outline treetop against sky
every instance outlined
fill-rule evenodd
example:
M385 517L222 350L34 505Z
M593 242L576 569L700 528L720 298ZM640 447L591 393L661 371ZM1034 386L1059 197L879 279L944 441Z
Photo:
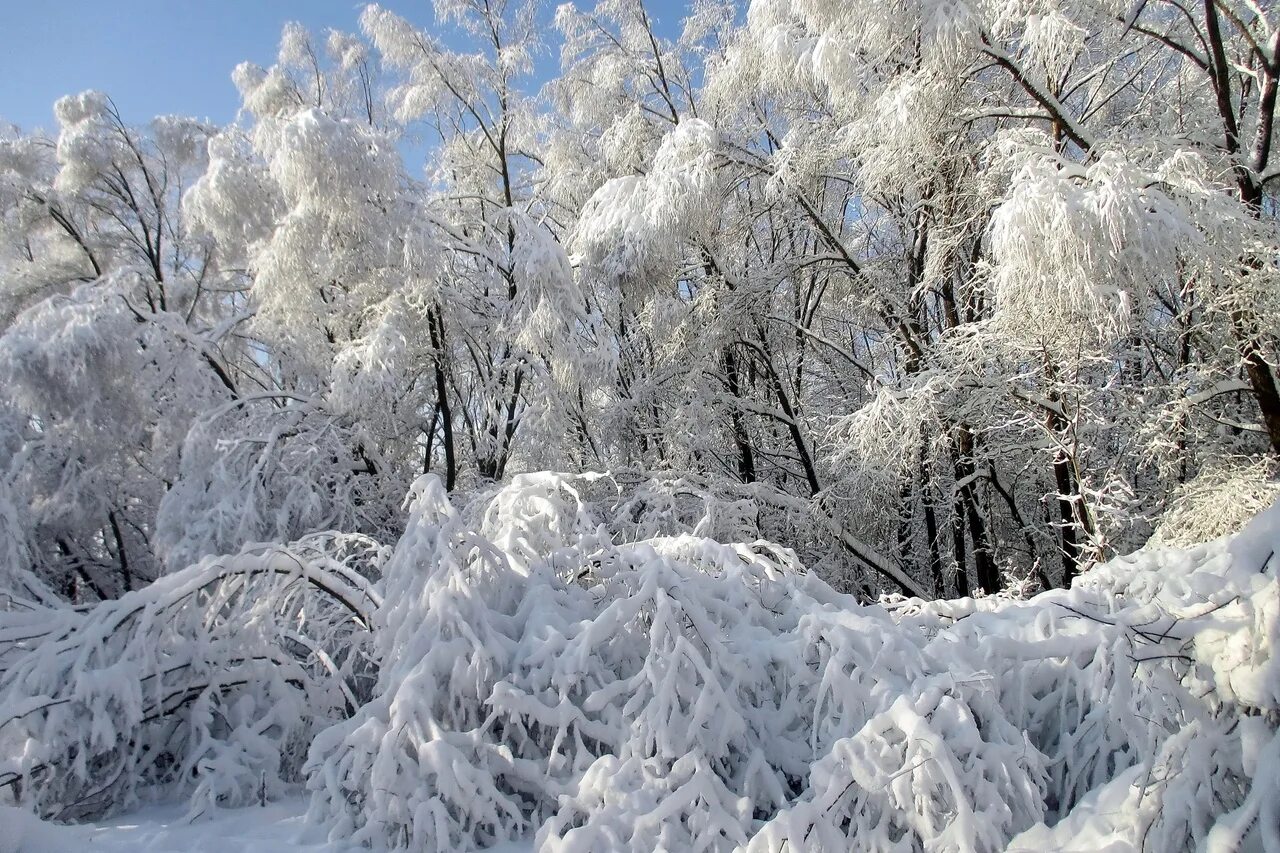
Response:
M230 75L238 63L249 60L265 67L273 63L284 24L294 20L317 34L331 28L356 33L360 11L366 4L360 0L219 0L212 2L157 0L67 0L55 3L0 2L0 36L6 47L0 54L0 78L6 81L0 100L0 123L11 122L27 130L56 128L51 106L58 97L94 88L112 96L126 121L142 122L161 114L180 114L226 124L235 118L241 100ZM421 27L431 28L449 47L465 48L466 37L451 27L436 27L431 0L386 0L381 4ZM536 59L535 86L555 73L559 55L551 20L557 3L545 2L542 9L548 45ZM660 0L648 4L657 32L673 36L687 10L684 0Z

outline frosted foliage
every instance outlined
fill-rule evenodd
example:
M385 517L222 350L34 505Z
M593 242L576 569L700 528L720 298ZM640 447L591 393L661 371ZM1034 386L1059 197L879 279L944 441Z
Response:
M209 139L216 132L216 128L193 119L174 116L162 116L153 120L150 129L158 150L171 160L172 166L192 166L198 168L205 165Z
M508 213L515 239L510 254L512 273L521 284L507 320L505 332L524 348L534 352L550 352L558 342L567 341L574 322L584 321L585 301L564 248L545 225L517 211L511 209ZM561 363L572 364L572 356Z
M1205 237L1198 223L1196 198L1184 202L1163 190L1155 177L1110 151L1084 168L1065 164L1049 153L1025 165L1014 179L1010 195L993 214L991 228L993 263L991 287L997 303L996 323L1011 340L1035 347L1048 343L1054 351L1113 339L1129 331L1132 315L1144 309L1146 288L1178 279L1180 258L1199 249L1208 254Z
M389 108L399 121L408 122L422 117L456 97L474 104L483 100L485 67L483 56L449 52L428 35L416 29L405 19L382 7L372 4L365 7L360 18L361 29L377 49L386 64L406 72L408 78L388 91L386 97ZM458 18L471 19L464 6L457 5ZM506 58L518 66L520 62L518 55L508 54Z
M245 109L267 120L277 117L287 118L305 105L305 101L285 69L278 66L265 69L245 61L233 70L232 78L241 95ZM266 122L260 130L270 133L270 123Z
M296 22L289 22L283 27L278 52L278 59L282 65L298 65L310 61L311 51L309 35L305 27Z
M403 299L393 298L382 306L377 322L357 341L342 350L335 358L328 404L332 410L343 415L363 417L375 431L390 425L397 416L397 406L420 403L421 391L414 393L412 376L422 354L414 344L414 338L425 321L423 312L405 303Z
M126 274L104 282L81 286L68 295L39 302L18 316L0 339L0 378L16 400L36 411L48 412L58 418L78 419L85 422L106 417L117 421L132 395L126 382L136 364L125 333L136 327L123 298L132 277Z
M613 483L611 500L596 499L600 509L609 519L609 528L628 541L648 539L686 534L723 542L749 541L764 538L761 523L765 505L747 495L723 492L694 478L682 479L637 479L618 476L600 484ZM777 558L790 563L790 557Z
M862 100L875 77L875 63L891 62L905 54L915 53L925 62L919 69L923 76L960 62L976 40L975 11L970 5L941 0L926 0L893 6L866 0L845 3L838 0L754 0L748 8L746 33L750 36L734 47L744 55L730 57L733 64L753 55L760 64L753 69L748 65L733 69L738 74L757 75L762 85L783 90L789 80L817 85L826 91L839 111L853 110Z
M1033 4L1049 8L1036 8L1027 14L1021 40L1025 55L1051 79L1060 78L1083 49L1087 30L1071 20L1059 9L1054 8L1049 4ZM1016 20L1016 10L1010 19Z
M22 191L21 181L37 184L47 177L51 158L46 140L18 135L15 129L0 127L0 185L3 189L5 203L13 203Z
M178 387L195 393L207 389L214 376L192 351L190 339L175 316L159 313L152 324L140 324L130 306L142 300L142 285L137 274L115 273L63 295L42 300L18 316L0 340L0 379L18 410L39 421L39 443L28 441L22 451L6 457L12 482L29 505L28 516L33 523L77 525L121 492L150 501L150 489L136 487L133 454L146 452L156 469L168 471L176 456L177 444L190 422L191 407L172 400ZM157 425L147 407L167 403L168 419Z
M1186 546L1199 542L1209 541L1238 531L1255 515L1280 498L1280 485L1273 478L1272 464L1267 460L1234 463L1228 460L1207 468L1176 491L1155 532L1155 542L1171 546Z
M957 90L942 80L926 78L896 81L888 85L868 103L862 116L848 127L848 142L862 159L864 176L869 192L892 192L924 182L948 161L955 146L948 133L951 116L944 105L956 102ZM914 151L914 156L909 160L900 156L903 150Z
M319 331L309 320L338 310L347 317L330 323L324 337L345 340L353 336L366 308L384 298L388 289L376 270L388 260L390 224L388 210L398 166L380 138L354 123L336 121L309 109L282 128L280 146L271 159L270 171L290 207L270 241L256 258L258 269L257 289L261 302L261 322L305 343L318 361L324 357Z
M339 215L350 215L364 206L389 196L398 173L398 159L391 155L389 144L376 133L355 122L335 120L313 108L301 112L282 128L280 144L271 161L271 170L290 204L319 204Z
M695 238L715 207L719 183L715 170L718 142L716 131L701 119L685 119L665 136L655 156L650 173L610 179L588 200L581 214L573 245L584 263L611 278L643 281L647 275L675 261L680 239Z
M358 67L369 60L369 50L367 45L354 35L330 29L326 41L326 46L328 51L338 62L344 70L350 70Z
M1236 539L1187 551L1153 550L1098 568L1074 589L1039 596L864 606L838 595L773 546L723 544L688 534L635 540L612 533L601 505L585 497L609 480L538 475L522 478L460 513L431 477L414 486L409 526L386 567L386 604L377 616L385 665L372 703L315 740L309 762L313 817L328 821L332 837L413 850L473 849L534 833L538 850L836 849L957 851L1000 850L1065 818L1079 835L1118 831L1094 805L1116 778L1141 787L1157 805L1134 809L1140 825L1124 828L1136 849L1177 849L1242 825L1237 815L1275 807L1242 747L1276 738L1273 722L1241 725L1242 714L1275 713L1280 674L1272 657L1277 589L1273 566L1255 563L1277 539L1269 514Z
M199 231L214 237L231 262L245 262L250 247L268 238L283 204L279 188L269 177L265 163L255 156L249 141L241 131L225 130L209 141L209 166L185 197L183 203L183 213Z
M964 90L964 67L978 43L978 11L969 4L927 1L900 5L812 0L792 3L759 0L749 6L746 29L732 47L725 62L716 67L709 87L713 98L730 109L739 102L742 86L774 93L785 102L798 86L813 93L824 105L818 115L799 113L805 123L791 125L783 149L775 155L775 181L792 182L823 177L830 163L856 156L858 176L866 195L893 194L924 185L966 151L955 142L964 127L957 122L969 97ZM905 54L916 58L898 74L886 78L884 68L898 65Z
M653 24L678 22L668 11L625 0L594 0L590 3L560 3L556 8L555 24L563 38L559 54L564 74L549 87L556 105L577 128L599 127L602 132L598 142L607 172L612 175L645 169L664 133L674 124L698 113L693 92L684 85L695 72L704 40L730 12L720 3L699 3L681 10L683 30L677 38L667 39Z
M0 612L14 606L14 599L34 600L38 601L53 598L42 582L32 573L23 571L23 567L30 565L33 541L29 501L25 500L18 480L24 455L20 450L21 437L16 420L10 412L0 407L0 457L8 461L0 464Z
M837 426L843 439L840 459L847 461L856 459L879 470L902 474L918 462L911 454L903 453L903 448L918 447L931 426L938 422L942 381L941 377L925 377L913 387L901 390L884 387L879 388L869 402L857 411L841 419Z
M255 274L256 325L293 343L300 361L322 374L337 347L360 339L402 273L421 272L418 233L405 226L403 202L396 200L401 172L399 158L388 138L360 122L332 118L319 110L307 108L272 122L272 132L248 139L230 130L211 143L212 165L186 198L186 212L195 224L226 244L232 258L244 258Z
M529 837L544 851L834 849L967 851L1098 848L1103 839L1134 850L1277 848L1260 829L1275 813L1276 714L1280 707L1280 585L1274 575L1280 508L1266 510L1235 536L1185 550L1153 548L1096 567L1069 589L1036 596L860 604L809 574L790 551L762 541L729 545L697 534L657 532L639 520L690 517L667 502L684 493L701 502L703 520L743 513L685 482L623 483L612 476L526 474L459 509L432 475L411 488L406 529L392 550L360 537L316 534L286 547L254 546L171 573L148 587L88 609L20 602L0 612L0 787L49 816L77 817L125 807L152 784L188 793L194 812L243 803L302 779L311 791L311 814L335 838L381 849L466 850Z
M56 102L54 112L60 126L57 153L59 163L62 167L58 174L56 185L61 189L73 191L83 188L97 177L111 163L118 151L119 140L101 132L110 122L110 106L105 94L97 91L87 91L77 95L63 97Z
M1275 121L1280 25L1274 4L1237 0L1184 4L1130 0L695 0L682 23L673 4L596 0L545 7L534 0L436 0L405 17L371 4L352 34L286 25L272 62L234 69L242 107L226 127L172 116L128 127L134 105L91 90L58 101L56 137L0 127L0 804L72 822L155 798L187 797L195 814L305 790L312 829L373 850L460 851L513 844L551 851L1168 851L1280 853L1280 631L1277 347L1280 318Z

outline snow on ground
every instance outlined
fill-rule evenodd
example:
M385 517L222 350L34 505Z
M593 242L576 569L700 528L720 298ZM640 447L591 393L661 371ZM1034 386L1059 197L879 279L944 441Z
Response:
M189 804L182 802L154 805L92 824L62 825L44 822L24 810L0 806L0 853L68 853L72 851L99 851L103 853L353 853L364 848L326 842L323 829L305 823L306 797L293 797L261 807L222 810L208 819L188 820ZM513 843L492 847L489 853L525 853L533 848L529 844Z
M262 807L224 810L209 818L192 822L187 819L188 804L181 802L151 806L93 824L79 825L59 825L39 821L27 812L7 807L0 814L0 821L7 829L0 840L0 853L61 853L74 850L90 850L108 853L301 853L342 853L356 849L325 842L323 830L305 824L306 798L292 798Z

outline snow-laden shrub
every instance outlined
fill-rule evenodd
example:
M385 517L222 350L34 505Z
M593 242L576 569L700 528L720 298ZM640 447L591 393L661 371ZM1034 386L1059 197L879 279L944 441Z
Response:
M307 399L280 399L269 395L240 397L200 417L184 438L175 482L160 501L156 517L156 546L169 569L181 569L208 555L234 553L248 542L288 542L327 529L376 535L395 527L392 511L397 480L393 475L374 476L378 470L371 457L377 456L350 421Z
M311 814L335 838L383 850L468 850L526 837L540 850L824 850L913 851L1254 849L1274 853L1280 758L1280 587L1275 572L1280 506L1263 514L1237 536L1186 550L1153 548L1095 567L1064 592L932 602L903 598L865 606L806 571L794 553L763 541L731 544L698 534L749 530L747 509L686 483L529 473L458 508L432 475L414 484L406 531L389 555L363 540L311 541L205 561L95 609L17 609L0 617L0 784L46 813L73 817L129 803L144 785L161 784L194 794L198 806L240 802L303 779L311 792Z
M191 795L193 812L278 795L287 781L296 780L302 757L316 730L352 712L369 697L369 615L380 601L369 577L381 559L380 548L363 538L326 535L302 540L289 547L253 546L232 557L211 558L91 609L61 605L0 611L0 798L9 794L47 816L81 818L128 806L147 786L162 786Z
M914 599L869 607L836 593L776 546L720 543L688 534L630 540L587 495L610 480L530 474L460 513L431 477L416 485L408 530L387 565L386 603L376 616L383 668L372 703L315 739L308 764L313 817L328 823L332 836L390 849L468 850L531 834L542 850L892 850L983 851L1059 837L1055 823L1086 839L1119 832L1134 849L1169 850L1243 832L1275 808L1268 767L1246 756L1275 748L1277 701L1270 649L1276 634L1274 568L1255 565L1249 547L1217 544L1190 552L1151 551L1095 569L1073 588L1022 601L1008 597L926 604ZM1119 797L1132 805L1133 823L1118 828L1096 805ZM1265 521L1247 541L1275 541Z

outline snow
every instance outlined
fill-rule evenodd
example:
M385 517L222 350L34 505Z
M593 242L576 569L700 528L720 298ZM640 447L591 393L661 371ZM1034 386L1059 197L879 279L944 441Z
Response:
M1052 828L1039 824L1015 837L1007 848L1007 853L1044 853L1051 850L1060 853L1137 853L1141 848L1140 830L1142 825L1136 818L1141 806L1141 787L1143 768L1134 766L1111 782L1089 793L1068 816Z
M342 853L353 848L326 842L323 833L305 822L305 799L294 797L260 807L224 810L207 819L192 822L186 819L186 803L154 805L111 819L84 825L61 825L39 821L28 813L9 807L0 811L0 825L18 830L5 832L0 841L0 853L59 853L70 850L88 849L108 853L274 853Z
M0 853L65 853L70 850L91 850L103 853L353 853L365 849L325 840L323 831L305 820L307 799L295 796L261 806L220 810L210 817L190 821L185 803L158 804L92 824L62 825L45 822L22 810L0 805ZM532 848L527 842L517 841L489 848L489 853L524 853Z

